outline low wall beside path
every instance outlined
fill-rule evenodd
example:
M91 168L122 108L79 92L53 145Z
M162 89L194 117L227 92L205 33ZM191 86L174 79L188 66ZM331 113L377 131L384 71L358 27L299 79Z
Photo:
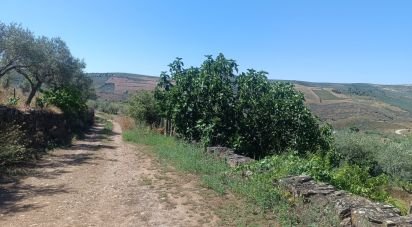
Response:
M278 187L288 193L293 197L297 199L301 199L306 203L310 203L325 207L332 208L333 212L340 221L340 226L349 227L377 226L382 227L396 226L403 227L412 227L412 215L410 210L410 215L402 216L399 209L391 205L383 203L375 202L363 197L355 195L351 193L337 189L331 185L321 182L317 182L309 176L292 176L281 179L274 182L274 187ZM241 155L235 154L233 150L229 148L216 146L218 147L208 147L206 151L224 159L229 166L233 167L253 161L253 159Z

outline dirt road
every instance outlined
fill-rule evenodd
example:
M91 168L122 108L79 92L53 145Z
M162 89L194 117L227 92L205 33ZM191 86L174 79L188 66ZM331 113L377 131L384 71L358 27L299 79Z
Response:
M101 127L94 127L85 139L75 142L73 146L66 149L59 149L52 152L32 167L32 173L25 177L0 184L0 226L214 226L219 225L219 218L216 214L215 208L224 203L226 199L215 195L213 191L200 187L198 181L195 176L180 173L162 165L142 146L136 146L124 143L121 138L121 130L118 124L114 123L114 132L109 135L104 133Z

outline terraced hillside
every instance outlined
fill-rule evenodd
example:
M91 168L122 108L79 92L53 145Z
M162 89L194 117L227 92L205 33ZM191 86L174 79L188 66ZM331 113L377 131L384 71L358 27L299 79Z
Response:
M105 100L112 101L118 101L127 99L129 95L137 91L148 90L153 90L157 83L158 77L147 76L138 74L118 73L88 73L88 75L93 81L94 85L98 98Z
M363 84L349 84L317 83L298 81L289 81L296 85L296 89L304 93L307 103L310 107L320 118L329 122L336 128L350 127L354 126L363 129L382 129L391 131L402 128L412 128L412 85L385 85ZM140 90L153 90L156 85L158 77L147 76L137 74L115 73L88 73L93 80L99 99L118 101L127 99L128 95Z
M385 85L363 84L343 84L321 83L315 83L296 81L292 81L298 90L302 91L305 95L307 103L310 107L320 118L325 120L332 124L335 128L350 127L354 126L363 129L379 129L392 130L402 128L408 128L412 127L412 86L408 85Z

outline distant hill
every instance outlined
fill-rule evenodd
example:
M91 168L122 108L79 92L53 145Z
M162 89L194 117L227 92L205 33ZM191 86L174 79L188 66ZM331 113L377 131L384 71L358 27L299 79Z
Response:
M298 81L290 81L296 85L296 89L304 93L308 106L322 119L326 120L337 128L353 126L363 129L381 129L392 130L402 128L412 128L412 85L386 85L364 84L355 83L351 84L317 83Z
M412 85L380 85L355 83L351 84L331 83L318 83L299 81L287 81L295 84L297 90L301 91L305 95L306 103L316 115L332 124L335 128L339 128L355 126L361 129L380 129L391 130L403 128L412 128ZM93 80L97 94L100 99L115 101L126 100L129 95L140 90L153 90L157 83L158 77L154 77L145 75L122 73L90 73L88 74Z
M98 98L105 100L113 101L117 101L126 100L130 94L137 92L135 91L150 90L154 90L157 84L158 77L149 76L137 74L123 73L88 73L87 75L92 79Z

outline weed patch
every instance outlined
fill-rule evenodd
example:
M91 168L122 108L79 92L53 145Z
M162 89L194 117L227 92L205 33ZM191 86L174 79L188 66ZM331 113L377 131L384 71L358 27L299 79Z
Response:
M161 160L174 166L180 171L197 174L201 179L204 186L213 190L222 195L230 191L247 200L247 210L252 211L246 215L255 216L259 214L256 210L263 211L262 216L272 217L281 222L282 226L320 224L324 226L332 226L337 223L329 223L333 218L326 218L325 215L332 216L327 213L321 212L313 212L307 216L300 218L300 213L296 210L296 206L288 200L288 196L281 190L273 186L273 172L267 171L256 174L250 177L244 177L242 173L243 169L231 169L223 160L205 152L200 146L184 142L172 137L168 137L154 133L146 128L140 127L123 133L123 140L139 144L149 145L155 153ZM294 171L288 171L277 174L278 178ZM240 225L245 224L243 221Z

